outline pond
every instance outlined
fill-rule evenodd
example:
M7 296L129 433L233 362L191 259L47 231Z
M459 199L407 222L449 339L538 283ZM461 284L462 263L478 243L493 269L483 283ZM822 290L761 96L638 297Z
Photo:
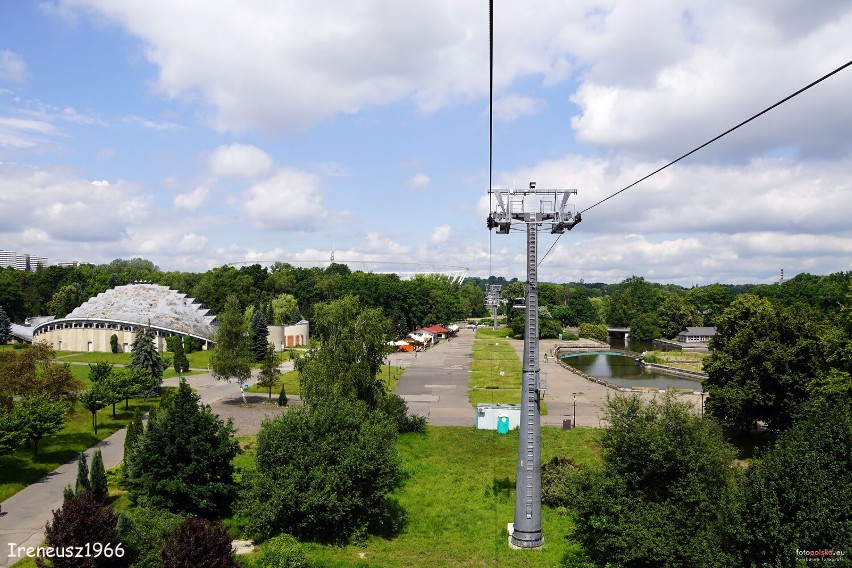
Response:
M583 354L570 356L565 360L570 365L592 376L606 380L621 386L628 387L687 388L695 390L701 390L701 382L693 379L646 370L637 366L633 358L627 355L609 354ZM646 350L662 350L662 347L653 345L649 342L612 340L608 341L613 348L626 349L640 353Z

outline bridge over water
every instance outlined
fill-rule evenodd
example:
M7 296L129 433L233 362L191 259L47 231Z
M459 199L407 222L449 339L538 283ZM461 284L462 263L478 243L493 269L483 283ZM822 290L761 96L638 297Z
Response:
M554 354L560 358L585 355L590 354L615 355L629 356L635 359L641 357L641 353L625 349L614 348L609 346L571 346L559 345L554 348Z

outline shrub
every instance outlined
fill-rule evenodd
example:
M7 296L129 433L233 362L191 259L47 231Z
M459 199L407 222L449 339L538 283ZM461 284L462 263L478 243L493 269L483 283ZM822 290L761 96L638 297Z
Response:
M280 391L277 404L282 407L287 406L288 402L288 399L285 390L285 386L283 383Z
M158 509L141 507L134 507L122 513L119 522L118 538L125 545L127 554L126 559L127 565L133 568L159 568L161 560L160 555L160 550L165 539L174 532L184 519L182 516Z
M542 503L551 507L568 507L573 503L576 496L581 470L575 462L569 458L554 457L551 461L541 465L541 493Z
M163 543L161 550L161 568L240 568L234 558L232 547L232 539L226 530L220 523L194 517L190 517L183 521L172 534L167 537Z
M291 535L283 534L267 541L263 544L261 553L255 563L255 568L309 568L302 545Z
M312 407L299 407L271 420L265 421L257 438L257 471L246 473L242 498L238 507L238 515L248 534L255 538L267 538L286 530L301 538L343 542L365 536L370 521L384 505L386 496L400 484L401 474L396 448L395 426L382 413L370 412L362 402L330 399Z
M101 451L99 448L95 450L90 471L90 489L94 497L98 500L102 501L108 496L108 484Z
M112 334L110 338L110 342L111 352L114 353L119 353L119 345L118 338L116 334Z
M581 323L579 327L578 332L580 337L595 339L606 342L608 334L606 325L602 324Z
M119 542L116 536L116 515L93 496L90 491L83 491L66 502L60 509L53 512L53 520L45 525L45 541L47 546L64 549L70 546L77 547L93 546L98 542L102 548L108 544L112 550ZM76 567L108 567L125 565L121 558L108 558L103 555L96 557L79 558L53 557L52 564L53 568ZM40 557L36 564L41 567L48 566Z
M426 420L424 416L409 414L407 405L404 399L398 395L392 394L385 396L381 403L381 411L385 413L396 427L398 433L421 432L425 432Z

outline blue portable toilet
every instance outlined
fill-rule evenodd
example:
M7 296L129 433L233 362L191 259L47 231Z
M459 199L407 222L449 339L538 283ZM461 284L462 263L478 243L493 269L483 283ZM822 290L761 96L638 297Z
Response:
M505 415L499 415L498 417L497 430L498 434L508 434L509 430L509 417Z

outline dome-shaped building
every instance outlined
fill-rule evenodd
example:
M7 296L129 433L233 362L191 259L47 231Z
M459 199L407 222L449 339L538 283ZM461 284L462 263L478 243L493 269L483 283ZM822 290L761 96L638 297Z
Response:
M128 352L138 329L142 327L149 327L155 333L155 344L161 352L165 350L165 338L172 335L190 336L201 340L205 349L212 343L215 333L215 317L196 300L166 286L147 283L136 283L113 288L88 300L65 317L45 322L33 328L33 341L48 341L56 350L102 352L111 352L110 338L114 334L118 337L119 349Z

